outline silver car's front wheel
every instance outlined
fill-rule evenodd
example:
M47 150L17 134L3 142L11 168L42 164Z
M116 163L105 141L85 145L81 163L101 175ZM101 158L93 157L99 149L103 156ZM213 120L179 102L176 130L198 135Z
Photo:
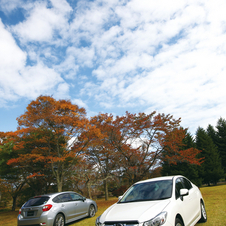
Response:
M54 222L54 226L64 226L65 224L64 216L62 214L58 214L56 217Z
M94 205L90 205L89 210L89 217L94 217L96 213L96 209L95 209Z

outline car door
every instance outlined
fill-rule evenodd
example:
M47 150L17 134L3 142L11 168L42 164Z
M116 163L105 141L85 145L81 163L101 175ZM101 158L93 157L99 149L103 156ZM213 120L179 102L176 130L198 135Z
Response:
M184 188L184 186L181 180L181 178L177 178L175 184L175 188L176 204L178 207L178 208L182 214L182 215L185 225L189 225L192 217L190 212L191 208L190 206L189 199L186 197L185 196L181 197L180 194L180 190Z
M81 218L85 216L87 216L89 207L87 202L86 202L84 197L76 193L70 193L70 195L72 199L75 206L75 217L77 218Z
M183 184L184 188L188 189L189 191L189 192L188 196L184 196L184 200L190 204L187 206L187 210L190 214L191 217L190 222L190 223L194 221L198 216L200 213L200 201L197 194L196 187L193 187L190 181L183 177L181 178L180 178Z
M185 223L185 225L190 225L194 220L196 216L196 208L197 210L196 204L195 193L194 189L191 184L189 185L184 181L183 177L179 177L181 178L177 178L175 187L176 189L176 202L180 209L183 214L183 219ZM180 189L188 189L188 194L182 197L180 195Z
M76 216L76 203L74 202L73 201L69 193L64 193L59 196L60 202L61 207L66 216L67 220L69 220L69 221L75 218Z

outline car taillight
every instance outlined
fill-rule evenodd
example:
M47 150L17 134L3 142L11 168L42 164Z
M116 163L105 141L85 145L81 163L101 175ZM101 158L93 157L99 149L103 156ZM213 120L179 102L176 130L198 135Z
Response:
M42 210L44 211L42 212L49 211L51 209L52 205L50 204L46 204L48 205L43 206Z
M21 209L19 209L19 214L21 214Z

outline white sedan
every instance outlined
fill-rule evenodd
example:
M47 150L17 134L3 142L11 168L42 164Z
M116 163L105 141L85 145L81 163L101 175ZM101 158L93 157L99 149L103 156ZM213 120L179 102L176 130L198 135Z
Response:
M96 220L96 226L158 226L162 225L167 226L192 226L199 222L207 222L207 216L203 197L198 187L196 186L185 177L179 175L175 176L159 177L138 182L131 186L122 197L119 197L119 201L111 206L100 216Z

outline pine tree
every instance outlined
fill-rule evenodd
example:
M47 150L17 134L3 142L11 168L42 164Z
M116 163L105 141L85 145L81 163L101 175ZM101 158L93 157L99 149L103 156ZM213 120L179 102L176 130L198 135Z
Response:
M196 147L200 150L202 150L199 157L204 157L204 161L201 166L200 169L200 174L203 178L203 182L209 185L211 184L209 183L217 184L218 180L222 178L224 174L223 170L221 166L221 160L216 146L211 138L208 134L203 128L199 127L197 130L196 135Z
M222 118L220 118L217 123L217 127L216 125L217 131L217 139L216 143L218 148L221 159L222 166L224 170L225 175L226 173L226 120Z
M217 146L217 142L218 138L217 132L212 125L209 124L207 128L207 133L209 137L211 137L212 140L215 145Z

